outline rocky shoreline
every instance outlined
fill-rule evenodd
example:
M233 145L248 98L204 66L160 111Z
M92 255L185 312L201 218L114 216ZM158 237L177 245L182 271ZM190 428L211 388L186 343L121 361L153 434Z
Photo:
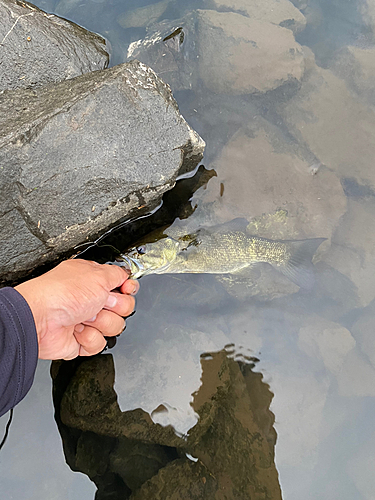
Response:
M0 0L0 33L5 33L0 48L4 53L4 62L0 67L0 213L1 229L0 272L2 283L15 280L37 266L56 259L79 244L92 239L120 220L146 214L158 205L164 192L173 186L178 176L194 170L203 156L205 143L183 118L168 86L147 66L136 60L107 70L109 57L103 38L54 15L48 15L31 4L7 0Z

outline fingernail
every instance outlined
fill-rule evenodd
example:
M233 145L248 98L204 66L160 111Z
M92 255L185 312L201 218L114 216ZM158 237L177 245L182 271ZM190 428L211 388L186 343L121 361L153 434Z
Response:
M106 307L114 307L117 303L117 299L115 295L109 295L105 304Z
M134 289L131 293L130 295L136 295L139 290L140 286L138 281L136 281L135 284Z
M97 316L96 314L95 316L94 316L91 318L86 321L88 322L94 322L96 320Z
M84 325L82 324L77 324L75 327L75 331L79 333L81 333L84 329Z

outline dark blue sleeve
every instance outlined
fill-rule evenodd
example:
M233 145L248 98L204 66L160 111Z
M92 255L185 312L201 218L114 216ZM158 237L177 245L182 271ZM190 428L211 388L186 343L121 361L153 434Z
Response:
M7 287L0 290L0 416L12 408L23 399L29 390L32 384L37 363L38 355L38 346L36 330L33 315L25 299L15 289Z

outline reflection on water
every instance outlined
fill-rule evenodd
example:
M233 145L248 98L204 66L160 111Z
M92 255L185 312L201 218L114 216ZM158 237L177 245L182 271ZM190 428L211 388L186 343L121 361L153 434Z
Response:
M227 0L133 0L129 1L41 0L36 4L47 11L58 13L109 38L113 64L124 62L130 53L151 64L171 86L183 114L207 143L204 164L194 179L179 183L175 192L167 194L162 209L152 217L108 234L99 244L111 246L90 249L83 255L103 261L117 257L113 247L123 251L156 228L191 232L202 225L213 226L242 216L249 220L252 234L272 239L328 238L315 253L316 285L306 293L264 264L257 267L251 279L208 275L168 275L143 277L135 313L110 355L54 367L54 402L66 459L73 470L85 471L106 498L172 498L161 486L174 484L178 493L196 487L196 498L259 498L261 486L271 499L282 496L288 499L373 500L375 488L374 469L375 345L373 327L375 316L375 150L375 9L371 0L271 0L267 1ZM53 425L48 374L41 363L33 390L16 410L9 443L4 449L0 482L6 493L16 490L19 498L70 498L93 498L90 482L66 471ZM34 467L35 449L43 456L52 455L39 470ZM56 488L48 481L47 462L60 486ZM258 371L275 394L271 405L275 424L268 408L272 398ZM278 435L274 454L278 475L273 462L274 426ZM250 364L253 357L260 359L255 368ZM231 355L224 348L233 344Z
M229 349L201 355L202 375L200 389L193 394L192 407L198 416L198 421L185 436L178 437L171 426L163 426L153 423L148 413L138 408L121 413L113 387L115 376L112 355L103 355L87 360L53 364L54 398L57 422L63 442L66 459L71 468L87 474L98 487L97 498L111 498L139 500L175 498L194 499L229 498L238 499L249 498L258 499L265 498L282 499L274 461L275 431L273 427L274 417L269 408L272 397L268 385L263 382L262 375L253 371L254 363L233 359L234 352ZM168 410L160 405L157 411L162 413Z

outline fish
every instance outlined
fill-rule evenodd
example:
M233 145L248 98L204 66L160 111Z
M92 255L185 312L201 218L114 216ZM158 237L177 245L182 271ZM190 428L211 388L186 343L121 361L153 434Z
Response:
M136 246L121 254L117 260L130 271L130 277L136 279L146 275L155 274L196 273L223 274L237 274L260 263L268 263L294 283L304 289L311 289L315 280L312 259L317 249L326 238L317 238L301 240L272 240L256 236L252 236L247 233L248 220L238 218L223 224L209 227L201 227L195 232L175 238L165 235L161 239Z

